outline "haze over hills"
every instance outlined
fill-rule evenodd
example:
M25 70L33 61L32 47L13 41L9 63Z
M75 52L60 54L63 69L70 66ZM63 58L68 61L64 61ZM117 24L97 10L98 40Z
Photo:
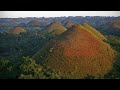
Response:
M57 38L53 40L48 43L40 50L33 56L33 59L37 61L42 65L54 70L59 73L64 77L69 78L82 78L87 77L87 75L97 76L106 74L108 72L112 69L115 55L114 54L114 50L107 44L100 39L96 38L97 36L90 31L86 28L79 24L75 24L77 25L74 25L68 30L64 32Z

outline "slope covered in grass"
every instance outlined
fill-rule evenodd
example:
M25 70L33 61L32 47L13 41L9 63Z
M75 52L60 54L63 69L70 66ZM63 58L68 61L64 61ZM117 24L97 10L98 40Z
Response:
M33 26L40 26L41 24L41 22L34 20L29 22L28 21L28 25Z
M113 22L112 25L113 28L120 29L120 21L116 21L118 22Z
M55 21L53 22L45 28L45 31L49 32L53 32L55 34L60 34L64 32L65 30L66 32L66 28L59 22Z
M98 31L97 30L86 23L84 23L83 26L88 29L97 36L102 40L107 40L105 36L104 36Z
M101 40L102 39L97 38L97 36L87 29L81 25L79 24L75 24L77 25L74 25L68 30L61 34L60 36L53 40L49 42L39 51L33 56L33 59L40 63L42 65L47 67L48 68L52 69L61 75L62 77L67 78L84 78L88 76L89 75L95 76L96 77L101 76L109 72L112 68L114 60L115 55L114 54L114 50L112 50L110 46L106 43Z
M24 32L25 32L27 31L23 28L21 27L17 27L14 29L9 31L10 33L17 34Z
M63 25L67 28L69 28L73 26L75 24L73 22L69 21L68 21Z

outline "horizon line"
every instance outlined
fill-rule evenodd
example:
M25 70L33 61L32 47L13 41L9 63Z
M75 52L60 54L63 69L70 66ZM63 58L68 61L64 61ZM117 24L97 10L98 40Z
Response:
M50 17L46 16L42 16L38 17L30 16L31 17L27 16L29 17L0 17L0 19L5 18L50 18L63 17L120 17L120 16L52 16Z
M89 16L104 16L105 17L106 16L111 17L111 16L115 17L120 16L120 11L0 11L0 18L16 18L23 17L21 18L32 17L39 17L37 18L43 17L47 18L52 17L63 17L74 16L72 17L79 16L84 16L82 17Z

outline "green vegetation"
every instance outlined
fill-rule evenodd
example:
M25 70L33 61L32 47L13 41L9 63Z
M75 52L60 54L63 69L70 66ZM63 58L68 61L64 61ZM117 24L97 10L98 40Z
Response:
M11 61L4 58L1 58L0 61L0 77L1 79L10 78L15 78L15 72L16 74L15 70L15 67L13 63Z
M36 60L32 60L30 57L31 57L41 48L42 48L44 44L53 38L57 36L52 33L52 32L50 33L46 32L42 32L42 31L36 28L36 30L32 30L22 33L18 34L14 34L7 32L0 33L0 78L5 79L9 78L18 79L16 78L23 79L45 79L54 78L52 79L59 78L57 79L62 78L59 75L52 70L50 69L41 69L42 66L41 66L34 61ZM29 57L27 56L31 56Z
M116 36L109 35L108 37L107 35L108 40L107 41L114 49L120 53L120 37Z
M30 56L30 57L34 55L44 44L54 37L56 36L49 33L45 33L40 31L34 30L36 31L29 31L24 33L16 34L9 33L5 32L4 33L0 33L0 78L4 78L2 79L9 78L18 78L19 74L20 74L19 71L20 68L19 67L21 64L21 60L25 59L22 57L25 56ZM21 74L21 77L25 78L24 74ZM25 77L28 78L32 75L28 75L28 77Z
M36 64L35 60L30 59L32 58L27 57L23 57L23 59L22 63L19 68L20 68L20 76L17 78L22 79L60 79L61 77L56 73L52 70L50 69L46 69L44 68L40 65Z

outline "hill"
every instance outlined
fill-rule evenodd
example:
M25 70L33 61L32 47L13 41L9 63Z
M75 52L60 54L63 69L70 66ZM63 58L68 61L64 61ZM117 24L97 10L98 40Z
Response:
M11 33L18 34L23 32L27 32L26 31L24 28L20 27L15 27L15 29L8 31Z
M50 33L51 32L54 34L60 34L64 32L65 30L66 32L66 28L59 22L55 21L53 22L46 27L45 30L45 31Z
M69 21L68 21L63 25L67 28L69 28L73 26L75 24L73 22Z
M118 22L113 22L112 25L113 28L120 29L120 21L116 21Z
M41 22L37 21L33 20L35 21L31 21L27 23L27 25L32 26L39 27L40 26L44 26L44 25L48 23L46 22Z
M96 77L101 76L109 72L112 68L114 60L114 52L108 44L104 42L96 36L96 35L86 28L79 24L75 24L77 25L73 25L71 28L60 35L56 39L52 40L47 44L39 51L33 56L33 59L40 63L42 65L48 68L52 69L58 73L63 77L68 78L84 78L88 76L89 75L95 76Z

